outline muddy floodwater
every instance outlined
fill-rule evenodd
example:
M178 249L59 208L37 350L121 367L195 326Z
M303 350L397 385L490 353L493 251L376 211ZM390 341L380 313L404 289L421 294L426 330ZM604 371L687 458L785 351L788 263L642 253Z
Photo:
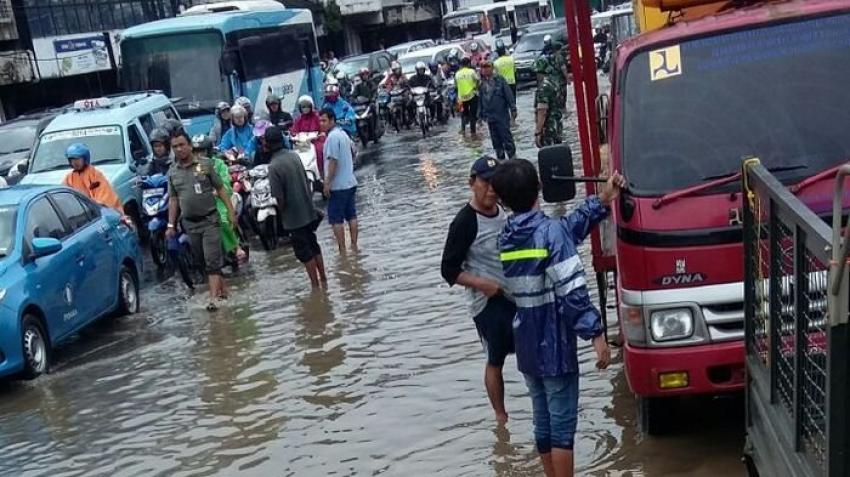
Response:
M231 301L217 313L205 312L203 296L188 297L182 283L146 272L140 315L100 322L55 352L52 373L35 381L0 384L0 476L405 476L542 476L533 444L530 400L512 357L505 366L506 399L511 421L502 428L495 424L483 385L483 353L460 289L449 289L440 277L439 266L447 225L468 197L467 178L471 160L490 149L489 137L472 141L458 135L458 118L423 140L416 131L386 134L380 145L370 145L358 170L361 250L340 259L326 223L319 230L329 277L328 292L310 292L302 268L287 248L264 254L255 243L249 266L231 281ZM743 397L694 399L683 404L671 434L660 438L643 436L636 428L636 410L617 348L613 365L606 371L595 371L593 350L582 342L579 354L582 373L576 459L579 476L745 476L740 457L743 444ZM534 158L531 89L519 95L520 125L514 130L521 158ZM567 128L576 151L574 123Z

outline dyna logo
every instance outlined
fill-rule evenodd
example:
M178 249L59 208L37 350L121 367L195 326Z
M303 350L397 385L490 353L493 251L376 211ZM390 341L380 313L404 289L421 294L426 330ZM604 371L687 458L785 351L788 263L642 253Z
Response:
M675 264L675 273L660 277L654 280L654 283L665 286L687 285L701 283L707 279L706 275L700 272L692 273L688 273L685 259L676 259Z

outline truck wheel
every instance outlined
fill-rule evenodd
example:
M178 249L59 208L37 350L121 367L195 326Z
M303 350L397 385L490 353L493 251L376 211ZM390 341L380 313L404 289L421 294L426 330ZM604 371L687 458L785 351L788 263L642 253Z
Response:
M35 315L28 314L23 317L21 329L22 331L21 339L24 363L24 368L21 374L22 378L29 380L33 379L47 372L49 363L50 346L45 329L39 319Z
M658 436L669 432L671 423L677 410L678 398L674 397L637 397L638 410L637 415L640 430L646 434L652 436Z

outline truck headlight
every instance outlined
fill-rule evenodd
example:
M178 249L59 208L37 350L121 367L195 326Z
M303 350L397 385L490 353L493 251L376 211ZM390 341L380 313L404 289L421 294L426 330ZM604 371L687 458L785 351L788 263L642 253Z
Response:
M653 340L660 342L676 340L692 337L694 330L694 323L692 311L688 308L681 308L677 309L652 311L650 318L650 327Z

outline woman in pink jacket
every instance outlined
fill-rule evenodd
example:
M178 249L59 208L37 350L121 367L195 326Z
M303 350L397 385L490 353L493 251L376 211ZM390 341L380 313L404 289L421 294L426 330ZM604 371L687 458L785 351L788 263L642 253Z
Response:
M320 135L313 142L316 152L317 165L321 175L323 172L323 147L326 136L320 131L319 122L319 115L314 106L312 98L308 95L303 95L298 100L299 108L301 113L294 121L290 131L293 136L302 132L318 132Z

